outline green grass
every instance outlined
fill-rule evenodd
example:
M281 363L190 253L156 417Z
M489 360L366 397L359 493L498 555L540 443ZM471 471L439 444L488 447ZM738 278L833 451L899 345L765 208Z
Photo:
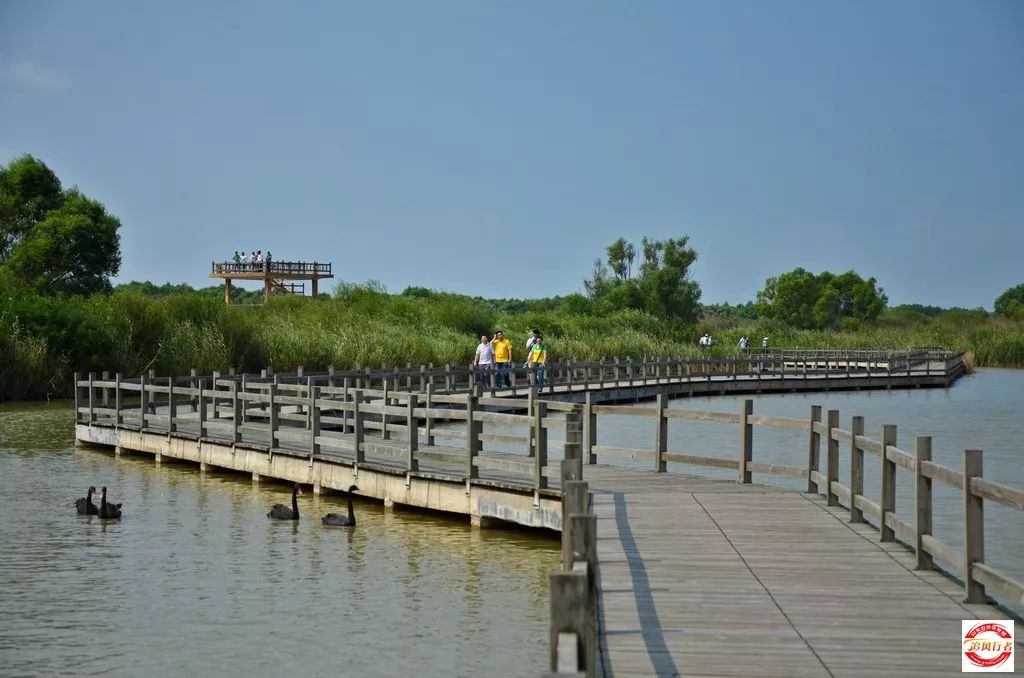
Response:
M972 351L976 366L1024 367L1024 322L993 318L977 312L951 313L932 319L896 313L884 315L878 326L849 326L840 331L798 331L769 320L754 321L718 318L688 326L631 309L600 316L524 304L537 310L501 311L504 307L452 294L421 296L389 295L367 287L347 286L333 299L276 298L264 306L225 306L219 297L192 293L149 298L131 290L87 298L23 297L0 299L0 400L40 398L70 394L71 373L108 370L134 376L150 368L162 375L187 373L192 366L206 373L230 368L252 372L268 366L282 373L300 367L319 371L332 364L338 367L420 364L469 364L480 334L501 328L514 343L516 360L523 358L523 344L533 326L544 331L555 360L594 360L604 357L698 357L697 338L706 330L717 340L712 355L732 355L742 334L748 335L756 348L765 334L773 347L892 348L932 347Z

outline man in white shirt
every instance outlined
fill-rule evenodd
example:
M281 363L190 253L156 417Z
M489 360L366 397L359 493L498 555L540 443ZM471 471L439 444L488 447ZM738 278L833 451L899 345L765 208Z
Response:
M538 341L541 335L539 329L535 328L532 331L532 335L526 343L526 349L528 354L534 343Z
M490 374L494 361L494 348L486 335L480 335L480 343L477 347L473 362L473 366L478 370L481 388L486 389L490 387Z

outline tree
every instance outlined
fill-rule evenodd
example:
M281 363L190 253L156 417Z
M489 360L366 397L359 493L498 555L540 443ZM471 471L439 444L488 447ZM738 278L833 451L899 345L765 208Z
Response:
M1024 282L1003 292L994 302L994 310L996 314L1008 317L1024 319Z
M762 315L780 320L792 327L803 329L819 329L839 326L845 318L874 323L886 306L887 298L874 278L864 279L851 270L838 276L827 271L817 275L798 267L791 272L767 279L764 287L757 295L758 312Z
M110 276L117 273L121 262L118 231L120 224L118 219L107 213L103 205L83 195L76 188L65 192L61 205L49 211L41 222L35 224L16 244L2 267L4 276L10 284L27 286L39 293L61 293L86 294L110 290Z
M605 313L627 308L641 309L660 316L691 322L696 318L701 291L698 283L689 278L689 271L698 254L688 246L688 237L658 241L644 237L641 242L641 263L638 277L632 274L637 249L621 237L607 248L607 266L599 259L595 261L592 277L583 281L587 294L594 302L594 308L597 313Z
M27 154L17 158L6 166L0 166L0 264L5 262L18 242L46 217L47 213L60 205L64 198L59 178L42 162Z

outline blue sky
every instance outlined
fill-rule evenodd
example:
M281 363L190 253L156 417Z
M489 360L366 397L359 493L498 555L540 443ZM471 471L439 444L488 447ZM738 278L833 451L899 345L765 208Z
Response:
M708 302L749 300L769 276L798 267L875 275L894 302L987 307L1005 288L1024 281L1024 3L1013 0L672 2L488 2L0 3L0 163L26 151L46 161L67 184L76 184L122 219L123 280L137 279L205 284L210 261L241 249L271 249L276 259L329 259L342 280L378 279L395 292L410 284L488 296L541 296L574 292L611 240L689 236L700 257L693 271Z

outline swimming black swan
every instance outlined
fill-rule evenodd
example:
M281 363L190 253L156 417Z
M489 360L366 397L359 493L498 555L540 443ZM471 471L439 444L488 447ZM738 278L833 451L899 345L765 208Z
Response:
M355 526L356 524L352 501L352 493L359 490L356 485L351 485L348 489L347 493L348 497L348 512L347 516L334 513L330 513L322 517L322 524L330 526Z
M107 502L107 489L105 486L101 488L101 503L98 512L99 517L105 519L118 519L122 516L121 508L122 504L120 503L115 504Z
M297 496L303 494L298 483L293 486L292 499L292 506L290 509L286 506L282 504L275 504L269 513L268 511L267 517L282 520L299 520L300 517L297 504Z
M76 499L76 509L78 514L83 515L96 515L99 511L98 507L92 502L92 497L96 490L95 486L89 486L86 497Z

